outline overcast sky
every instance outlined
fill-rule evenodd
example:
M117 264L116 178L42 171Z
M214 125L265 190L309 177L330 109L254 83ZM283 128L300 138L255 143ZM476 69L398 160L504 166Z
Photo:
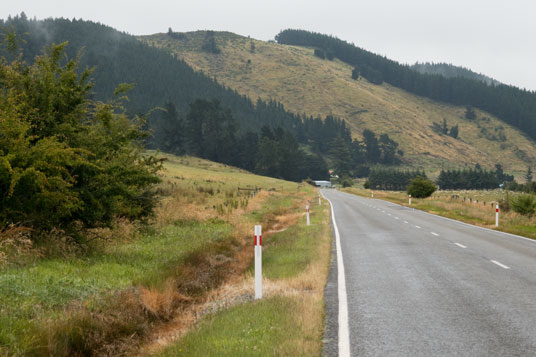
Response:
M334 35L365 49L404 63L425 62L446 62L465 67L490 76L502 82L536 91L536 19L536 2L527 0L404 0L322 0L157 0L94 0L90 1L62 0L1 0L0 5L0 16L4 18L24 11L28 17L46 18L51 17L81 18L101 22L122 31L137 35L164 32L170 27L175 31L191 31L200 29L225 30L263 40L273 39L280 30L287 28L303 29Z

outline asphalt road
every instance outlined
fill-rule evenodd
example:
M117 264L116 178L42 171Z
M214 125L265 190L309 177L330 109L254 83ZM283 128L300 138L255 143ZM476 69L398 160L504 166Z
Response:
M460 223L380 200L363 198L333 190L323 190L324 196L331 201L340 236L340 248L344 265L348 316L349 351L352 356L536 356L536 242ZM339 348L335 337L324 350L326 354L341 353L340 336L345 334L345 326L341 326L341 316L332 316L342 310L332 308L340 302L341 285L338 279L338 298L326 290L327 320L328 327L338 321ZM331 274L327 287L337 286L337 274Z

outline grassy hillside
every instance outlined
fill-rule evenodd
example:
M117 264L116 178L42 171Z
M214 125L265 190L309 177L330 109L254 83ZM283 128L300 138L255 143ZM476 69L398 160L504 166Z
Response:
M282 102L289 111L315 116L333 115L346 119L358 139L363 129L368 128L378 133L387 133L397 141L405 153L406 164L413 167L425 168L435 174L442 168L472 167L477 162L486 168L492 168L496 162L502 163L506 170L521 178L529 165L536 165L536 145L517 130L486 113L477 110L478 119L474 121L464 119L465 108L439 103L410 94L387 84L374 85L362 78L356 81L351 79L351 67L343 62L324 60L315 57L311 49L260 41L224 32L215 33L216 42L222 53L216 54L208 53L202 50L207 32L199 31L185 34L177 38L172 38L165 34L138 37L154 46L165 48L176 54L194 68L205 73L239 92L252 98L273 99ZM444 117L450 127L459 125L459 138L455 139L433 132L433 122L442 123Z

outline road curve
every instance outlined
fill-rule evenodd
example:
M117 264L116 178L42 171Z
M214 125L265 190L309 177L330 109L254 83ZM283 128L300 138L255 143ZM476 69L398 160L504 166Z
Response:
M350 354L355 356L536 356L536 242L456 222L381 200L364 198L332 190L323 190L323 194L331 201L340 236L340 245L344 266L347 299ZM340 320L328 306L339 301L336 297L330 298L326 293L327 325ZM328 287L338 283L332 277L331 273ZM324 351L338 351L332 346ZM330 343L336 345L337 341L333 338Z

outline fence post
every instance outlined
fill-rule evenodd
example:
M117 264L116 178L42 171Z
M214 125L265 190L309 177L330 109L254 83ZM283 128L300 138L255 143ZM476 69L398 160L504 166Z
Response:
M262 297L262 225L255 225L255 299L261 299Z

